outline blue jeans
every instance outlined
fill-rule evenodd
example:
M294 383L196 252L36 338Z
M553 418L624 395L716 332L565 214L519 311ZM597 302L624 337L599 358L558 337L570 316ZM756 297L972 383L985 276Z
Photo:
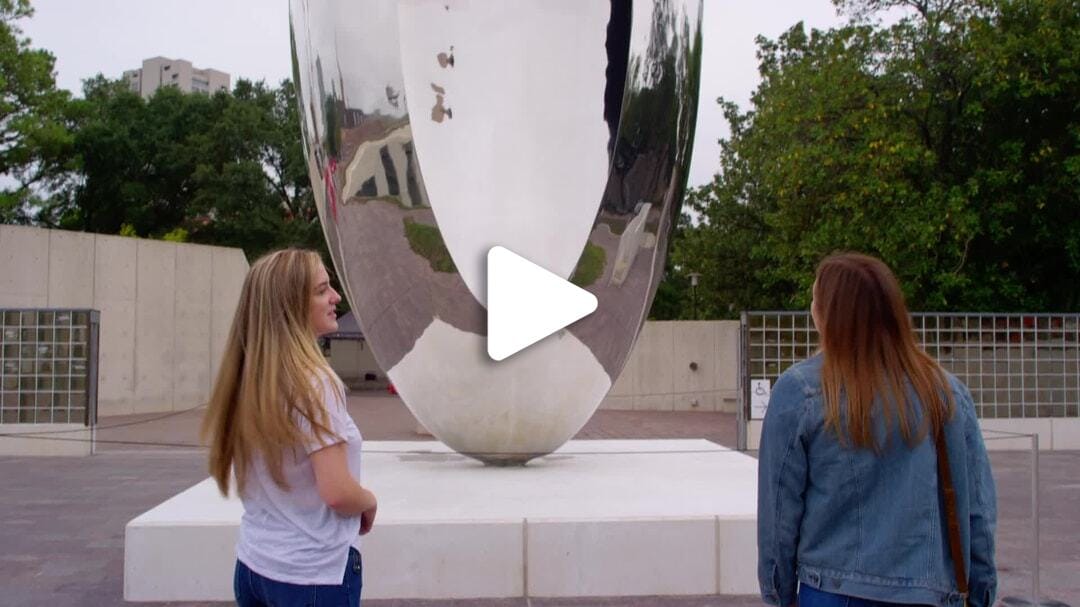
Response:
M360 598L362 583L362 567L360 553L354 548L350 548L344 576L341 585L299 585L275 581L255 573L243 563L237 560L234 576L234 593L239 607L360 607Z
M798 607L902 607L906 604L880 601L835 594L813 588L805 584L800 584L798 592Z

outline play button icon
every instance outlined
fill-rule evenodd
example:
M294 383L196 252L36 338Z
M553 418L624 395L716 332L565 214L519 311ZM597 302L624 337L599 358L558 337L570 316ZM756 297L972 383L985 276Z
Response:
M536 342L595 311L598 304L596 296L588 292L501 246L494 246L487 253L487 308L488 312L487 341L488 354L494 361L501 361Z

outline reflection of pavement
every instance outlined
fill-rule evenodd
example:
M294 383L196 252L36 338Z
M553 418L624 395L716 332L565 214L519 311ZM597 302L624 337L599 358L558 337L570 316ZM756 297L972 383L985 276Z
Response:
M658 262L656 246L639 250L621 285L612 284L611 276L615 266L620 236L613 234L606 223L599 223L588 239L591 243L604 249L606 260L602 275L586 289L598 297L598 312L571 325L571 332L589 347L614 381L628 358L633 341L647 312L645 300L650 291L653 264ZM649 224L653 222L659 211L654 207L649 214ZM662 266L655 271L662 272Z
M350 254L343 264L352 286L357 316L381 367L389 370L400 362L435 316L461 330L481 334L486 334L486 314L467 289L459 274L433 271L428 260L413 252L405 235L403 222L406 217L423 224L435 226L433 213L429 208L406 210L395 204L379 200L359 202L355 198L346 202L340 213L339 234Z
M653 296L664 269L664 259L660 253L666 253L669 227L675 203L676 181L680 173L674 170L666 183L661 183L659 166L663 165L664 153L641 154L625 176L613 176L608 183L599 222L590 234L589 241L605 250L606 260L602 276L586 289L598 296L598 312L572 325L570 330L590 348L612 378L617 378L629 356L633 342L648 313L647 300ZM638 251L621 284L615 285L611 279L618 254L620 235L613 234L605 219L614 219L628 224L633 216L633 207L638 201L651 203L645 222L645 231L656 235L650 247ZM625 200L622 195L626 191L638 192L639 200ZM622 237L627 234L628 225L624 225Z
M352 198L339 209L338 236L352 254L343 262L360 320L382 368L391 369L404 357L435 316L460 330L486 335L486 311L476 302L458 274L433 271L427 260L413 252L405 236L403 220L407 217L427 225L436 226L432 209L404 209L392 202ZM591 350L610 377L616 378L629 354L629 349L646 312L643 304L650 291L653 271L660 272L657 246L640 250L621 285L610 285L620 237L612 233L608 225L601 223L593 231L589 241L604 249L607 262L600 277L586 289L599 297L598 312L572 325L569 330ZM649 225L655 225L661 211L654 207L649 214Z
M620 237L612 272L610 283L616 286L622 284L634 261L643 248L651 249L655 247L656 238L654 234L647 231L646 221L653 203L647 202L641 202L639 211L635 215L626 225Z
M4 589L2 604L99 607L123 605L123 526L134 517L207 477L204 451L153 448L153 452L130 453L133 445L101 445L101 455L82 458L28 458L0 457L0 476L6 483L0 499L0 584ZM1080 536L1080 486L1076 485L1075 470L1080 468L1080 451L1041 454L1042 506L1042 588L1044 596L1080 606L1080 556L1075 539ZM998 596L1024 596L1031 586L1027 569L1030 555L1030 494L1029 453L992 452L991 459L999 494L998 560L1001 589ZM731 446L734 440L734 420L732 415L698 412L598 411L576 438L678 438L703 437ZM725 607L761 605L756 597L655 597L607 599L529 599L440 601L364 601L365 607L665 607ZM367 440L423 440L413 432L415 422L399 398L361 393L349 397L349 409ZM98 436L127 441L156 441L161 439L178 444L195 444L201 412L196 411L153 422L100 431ZM144 421L158 415L102 417L100 427ZM168 603L175 607L192 607L209 603Z

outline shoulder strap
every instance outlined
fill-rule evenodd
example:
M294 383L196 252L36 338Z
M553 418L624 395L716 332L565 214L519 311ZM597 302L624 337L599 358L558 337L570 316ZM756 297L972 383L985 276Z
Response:
M955 490L952 482L951 469L949 465L943 427L933 433L935 440L939 485L945 511L950 551L953 562L958 591L966 595L968 591L968 581L966 573L961 540L959 523L957 515Z

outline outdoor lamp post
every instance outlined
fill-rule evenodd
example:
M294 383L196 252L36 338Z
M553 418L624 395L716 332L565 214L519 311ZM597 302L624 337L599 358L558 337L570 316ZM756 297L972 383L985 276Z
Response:
M688 274L691 282L692 312L693 320L698 320L697 306L696 291L701 274L696 272L692 272Z

